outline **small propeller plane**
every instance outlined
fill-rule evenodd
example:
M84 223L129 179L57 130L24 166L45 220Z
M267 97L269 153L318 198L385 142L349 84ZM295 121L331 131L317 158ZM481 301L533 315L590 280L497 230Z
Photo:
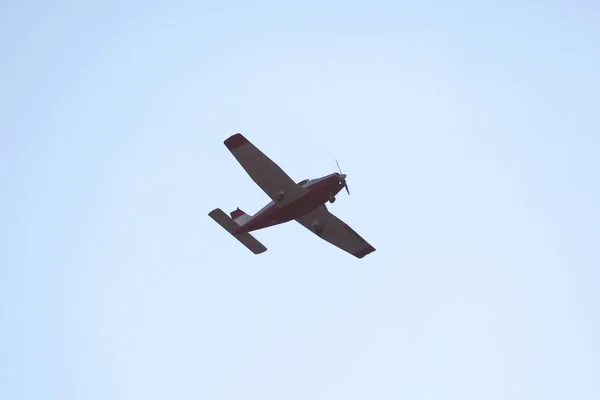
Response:
M326 202L334 203L336 196L344 187L349 195L350 193L346 180L346 174L339 173L333 173L317 179L306 179L296 183L274 162L264 154L239 132L224 140L225 145L253 180L272 200L253 216L248 215L238 207L228 215L219 208L212 210L208 215L255 254L263 253L268 249L249 233L253 231L295 220L322 239L360 259L375 251L374 247L367 242L348 225L327 210Z

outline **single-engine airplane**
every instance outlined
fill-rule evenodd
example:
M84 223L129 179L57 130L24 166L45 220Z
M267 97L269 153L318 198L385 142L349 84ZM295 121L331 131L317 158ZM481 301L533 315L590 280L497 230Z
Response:
M346 174L336 172L317 179L306 179L296 183L274 162L264 154L241 134L237 132L223 142L252 179L272 200L252 217L248 215L238 207L228 215L219 208L212 210L208 215L255 254L263 253L268 249L249 233L271 226L295 220L322 239L360 259L375 251L374 247L367 242L348 225L327 210L326 202L333 203L338 193L344 188L350 194L346 180Z

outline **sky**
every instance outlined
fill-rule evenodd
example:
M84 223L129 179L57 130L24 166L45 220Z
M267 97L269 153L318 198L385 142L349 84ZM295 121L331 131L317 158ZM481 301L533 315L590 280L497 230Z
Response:
M392 2L290 2L10 1L0 3L0 398L5 399L545 399L598 399L600 395L600 272L600 113L600 48L599 5L592 1ZM207 216L211 209L257 211L269 201L223 145L223 139L240 131L297 181L337 172L336 158L347 177L351 195L342 192L329 209L378 249L360 261L316 237L294 222L255 233L269 251L256 257Z

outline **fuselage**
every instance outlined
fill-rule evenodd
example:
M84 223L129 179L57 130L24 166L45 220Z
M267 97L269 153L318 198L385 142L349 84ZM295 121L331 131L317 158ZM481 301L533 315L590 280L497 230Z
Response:
M329 201L334 196L342 190L344 186L341 175L337 173L333 173L324 177L312 180L308 179L297 183L306 189L306 192L300 197L285 205L281 206L273 201L269 203L258 212L245 224L238 229L237 233L249 232L297 219L310 212Z

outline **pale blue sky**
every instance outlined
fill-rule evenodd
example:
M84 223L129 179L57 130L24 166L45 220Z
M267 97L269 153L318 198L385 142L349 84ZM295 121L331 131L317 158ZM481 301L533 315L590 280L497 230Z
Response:
M0 185L0 399L545 399L600 399L600 272L600 113L600 6L593 2L413 2L253 3L151 2L4 1L0 6ZM343 193L330 209L378 248L376 252L359 261L322 241L294 222L256 233L269 252L255 257L206 216L211 209L258 211L268 200L221 143L234 132L242 132L297 180L334 173L336 157L347 176L352 196Z

